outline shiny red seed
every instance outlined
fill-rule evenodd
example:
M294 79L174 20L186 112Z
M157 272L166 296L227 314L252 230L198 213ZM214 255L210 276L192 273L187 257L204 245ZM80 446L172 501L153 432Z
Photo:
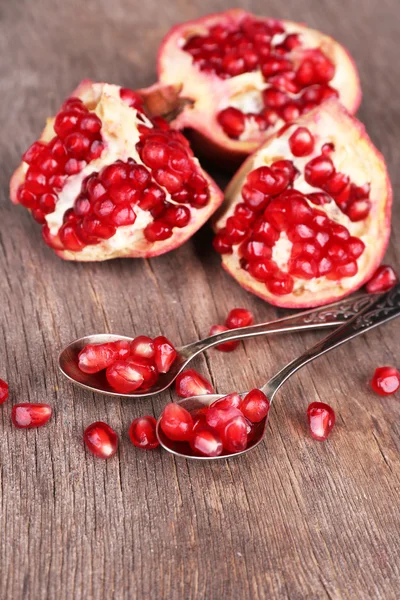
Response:
M235 139L239 138L243 133L245 129L245 116L240 110L233 107L228 107L218 113L217 119L222 128L227 135L232 138Z
M224 342L214 347L218 350L224 352L230 352L235 350L239 345L240 341L231 341L227 342ZM228 331L228 327L220 325L213 325L209 332L209 337L223 332Z
M136 447L147 450L151 450L156 448L160 445L156 435L156 419L152 416L144 416L134 419L132 422L129 429L129 436L131 441Z
M151 210L157 207L162 205L166 199L166 195L164 191L157 184L151 183L142 193L141 198L139 202L139 206L144 210Z
M144 382L144 377L141 369L133 365L127 360L118 360L108 367L106 373L106 377L108 382L113 389L121 394L130 393L141 387Z
M271 277L266 283L267 288L272 294L279 295L285 295L291 293L293 290L294 285L294 281L292 277L288 274L282 272Z
M224 397L214 401L210 406L210 408L217 408L221 409L234 408L239 408L241 404L242 400L238 393L232 393Z
M381 265L375 272L371 279L370 279L366 285L366 289L368 293L379 293L387 291L399 282L398 276L391 266L387 265Z
M143 382L140 387L144 390L146 390L154 386L158 379L159 375L158 370L155 364L153 359L146 358L137 356L132 354L126 361L130 369L136 370L143 378Z
M9 394L9 388L8 384L4 380L0 379L0 404L4 403L7 399Z
M143 98L136 92L127 88L120 88L120 96L123 101L131 107L141 110L143 103Z
M371 386L374 391L378 394L384 396L390 395L396 392L400 387L400 372L393 367L389 366L385 366L376 369L371 382Z
M223 447L221 439L218 433L209 428L203 427L200 429L195 430L193 436L190 441L190 446L195 453L200 455L209 457L220 456L223 451Z
M252 423L258 423L262 421L267 415L269 411L270 405L269 401L265 394L258 389L254 389L247 394L243 400L240 406L240 410L246 418Z
M166 188L169 193L172 194L179 192L183 187L183 180L181 176L177 173L175 173L166 169L158 168L153 173L154 178L158 184Z
M172 205L168 207L163 215L163 220L171 226L180 228L185 227L189 223L190 219L190 209L185 206L180 206Z
M131 352L130 343L126 340L120 340L113 343L116 349L117 353L119 359L125 359L129 356Z
M144 231L144 235L148 241L153 242L167 239L172 236L172 231L171 226L167 224L160 221L154 221L147 225Z
M48 146L43 142L35 141L22 156L22 160L27 163L30 164L34 163L46 150Z
M319 402L313 402L308 406L307 413L308 420L311 436L318 441L325 441L329 435L335 423L336 418L333 409L327 404Z
M167 373L170 369L177 356L177 352L172 344L165 336L159 336L154 339L154 360L157 368L160 373Z
M311 185L315 187L319 187L323 184L334 174L335 170L333 163L330 158L326 155L322 155L316 157L307 163L305 167L305 180Z
M78 366L81 371L87 373L96 373L112 365L118 359L118 348L112 343L106 343L102 344L90 344L85 346L78 356Z
M121 161L116 161L116 162L103 168L100 172L99 177L104 185L107 187L117 185L123 183L128 178L129 168L126 164Z
M289 139L289 144L291 152L295 156L301 157L309 155L313 151L314 147L314 137L306 127L298 127L291 135Z
M161 416L160 426L165 435L170 439L176 441L189 441L192 435L193 425L193 420L191 414L183 407L175 403L171 403L166 405Z
M221 432L230 421L238 416L242 415L241 411L237 408L232 406L228 406L224 407L211 405L208 410L206 414L206 422L208 426Z
M239 414L227 423L226 427L221 432L221 437L224 449L230 453L236 453L245 450L247 446L247 426L246 421L243 415Z
M146 336L138 336L132 341L130 346L132 354L136 356L150 359L154 358L155 350L154 345L154 341L150 338Z
M38 404L30 403L21 403L13 406L11 416L13 424L16 428L34 428L43 426L48 422L52 415L52 409L50 405L37 403Z
M225 324L229 329L233 329L237 328L251 326L254 322L254 318L251 312L246 309L242 308L235 308L230 311L226 320Z
M103 459L107 459L116 454L118 447L118 437L114 430L106 423L101 421L93 423L86 428L84 432L84 441L89 451L96 456Z
M216 251L221 254L231 254L232 252L232 245L228 240L223 233L219 233L214 237L213 242L213 246Z
M110 220L111 224L117 227L131 225L135 223L136 218L136 214L132 208L129 203L122 203L115 207L115 208L111 215Z
M203 376L193 369L189 369L178 375L175 384L175 388L178 395L185 398L214 393L214 390L210 382L206 379Z
M75 223L67 221L62 226L59 231L59 236L62 243L65 249L72 251L81 251L84 245L77 235L76 227Z

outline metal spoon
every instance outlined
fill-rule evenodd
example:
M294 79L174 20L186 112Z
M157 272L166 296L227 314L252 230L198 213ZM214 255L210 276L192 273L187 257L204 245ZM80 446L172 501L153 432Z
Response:
M349 341L357 336L400 316L400 284L385 294L370 298L370 302L365 304L364 308L349 321L338 328L312 347L304 352L301 356L290 362L275 375L260 389L268 398L271 404L279 388L295 373L301 368L316 358ZM230 454L214 457L209 457L193 455L188 443L170 441L164 434L160 426L160 417L157 423L156 433L161 445L171 453L181 457L202 460L211 460L227 458L242 455L256 447L264 437L268 416L258 426L255 439L244 451L234 454ZM225 396L216 394L193 397L179 401L180 405L190 411L209 405L216 400ZM239 394L244 397L247 392Z
M374 296L364 294L337 302L323 307L291 315L287 317L269 322L232 330L217 334L181 347L176 348L178 355L169 372L160 376L156 384L152 387L144 391L138 390L128 394L122 394L115 391L108 383L104 372L92 374L86 374L79 369L78 362L78 356L81 350L88 344L98 344L122 340L133 341L131 337L109 334L99 334L87 336L76 340L68 345L59 355L59 367L61 371L69 380L78 385L89 390L113 396L121 396L133 398L151 396L166 390L194 357L208 349L223 342L237 340L275 333L280 333L292 331L302 331L335 327L347 321L366 306L373 302Z

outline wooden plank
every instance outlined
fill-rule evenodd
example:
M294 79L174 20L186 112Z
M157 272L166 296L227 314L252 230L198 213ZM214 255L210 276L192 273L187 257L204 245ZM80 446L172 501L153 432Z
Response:
M400 405L397 398L378 400L365 385L375 366L395 362L399 354L400 322L379 330L316 362L287 384L274 405L265 444L246 457L216 464L187 463L160 452L142 453L131 446L126 432L132 419L141 414L158 414L170 394L134 402L96 397L69 385L57 372L57 351L73 338L93 331L164 334L179 343L194 340L235 306L247 306L259 320L275 317L277 310L245 292L221 270L218 257L209 250L211 237L207 227L185 246L169 255L147 261L121 260L100 264L71 264L60 261L41 241L39 229L23 209L10 206L7 184L23 150L38 134L45 119L84 76L137 87L154 81L156 46L173 23L230 6L228 1L157 4L122 1L89 3L43 0L39 3L2 2L0 26L2 101L0 240L0 374L11 383L11 400L0 412L0 599L204 599L392 599L400 597L399 489ZM270 0L270 15L303 21L337 37L356 56L365 96L359 115L387 159L395 191L399 188L400 124L398 109L400 64L396 57L400 29L395 0L367 0L357 3L304 0L281 2ZM261 384L275 369L317 339L315 334L248 341L232 356L210 351L193 365L211 379L220 393ZM118 459L98 461L83 450L83 427L98 419L106 420L122 436ZM56 407L53 423L40 431L15 431L10 424L11 404L19 401L48 401ZM327 444L317 444L306 435L305 410L310 400L328 400L339 414L336 430ZM394 229L387 260L399 267L399 235ZM250 7L262 15L266 5L257 0ZM394 225L399 224L399 209L395 206Z

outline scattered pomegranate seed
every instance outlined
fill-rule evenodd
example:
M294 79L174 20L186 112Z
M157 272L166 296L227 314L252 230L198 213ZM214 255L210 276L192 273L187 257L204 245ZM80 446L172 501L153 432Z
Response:
M156 435L156 419L152 416L143 416L133 420L129 429L129 436L133 444L141 449L150 450L154 449L160 445Z
M318 441L323 441L327 439L335 423L336 418L333 409L327 404L319 402L312 402L307 409L308 424L309 424L311 436Z
M4 403L7 399L9 394L9 387L7 383L4 380L0 379L0 404Z
M307 128L303 127L298 127L292 134L289 139L289 143L290 149L293 155L300 157L309 155L313 151L314 147L314 140L313 136Z
M12 409L11 418L14 426L19 429L34 428L43 426L48 422L52 415L52 409L50 405L37 403L38 404L30 403L21 403L13 406Z
M250 326L254 323L254 318L251 312L243 308L235 308L230 311L226 320L225 324L228 329L232 329Z
M91 453L102 459L107 459L113 456L117 452L118 446L118 437L114 430L106 423L100 421L92 424L87 427L84 432L84 442Z
M154 343L155 354L154 358L155 362L157 368L160 373L167 373L170 369L177 356L177 353L174 347L168 339L163 336L158 336L160 337L155 338Z
M235 350L239 345L240 341L232 341L228 342L224 342L216 346L215 348L220 351L225 352L230 352ZM228 327L220 325L213 325L210 330L209 337L223 332L228 331Z
M176 441L189 441L192 435L193 425L193 420L191 414L184 408L178 404L174 403L169 403L164 409L161 417L160 426L165 435L170 439Z
M258 389L254 389L247 394L240 405L240 409L244 416L252 423L258 423L262 421L267 415L269 411L270 405L269 401L265 394Z
M400 372L393 367L385 366L376 369L373 377L371 382L371 386L374 391L378 394L384 396L390 395L394 393L399 389L400 385Z
M218 113L218 117L217 118L219 123L229 137L236 139L240 137L244 131L245 127L245 115L241 111L237 109L232 107L228 107Z
M202 427L200 430L196 431L190 441L190 445L196 454L209 457L221 456L223 449L223 445L219 434L211 429Z
M378 293L387 291L399 282L398 276L391 266L387 265L381 265L375 272L371 279L370 279L366 285L366 289L368 293Z
M189 369L178 375L175 384L177 394L182 397L187 398L189 397L215 393L213 388L209 381L196 371L193 369Z

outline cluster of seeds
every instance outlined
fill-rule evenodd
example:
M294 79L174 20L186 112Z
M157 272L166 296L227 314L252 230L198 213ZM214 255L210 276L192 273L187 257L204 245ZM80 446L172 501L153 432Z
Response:
M146 336L139 336L130 342L123 340L101 344L90 344L85 346L78 356L78 365L81 371L90 374L97 373L105 370L106 379L111 387L116 391L123 394L130 393L136 390L146 390L154 386L160 375L169 371L177 356L177 352L169 340L163 336L158 336L154 340Z
M303 47L299 35L291 33L287 34L282 22L270 19L260 20L245 18L241 23L230 26L216 24L206 34L191 36L182 48L193 56L193 63L202 71L213 74L222 79L230 78L249 72L260 70L267 86L262 92L262 101L264 108L258 113L244 113L237 108L228 107L218 113L218 120L227 135L235 140L245 132L246 120L258 125L259 130L263 131L272 126L280 119L288 122L309 111L329 97L338 96L338 92L329 85L335 74L335 66L319 48L308 49Z
M241 267L257 280L265 284L270 293L280 295L291 293L294 288L294 278L306 280L322 277L334 280L355 276L358 271L357 260L366 248L362 240L351 235L347 228L329 218L319 207L334 201L353 222L365 219L370 210L369 185L359 187L352 183L347 175L337 172L330 156L334 149L333 144L324 144L320 155L312 159L305 165L304 178L308 184L320 190L306 195L293 188L298 172L291 160L278 160L267 166L260 167L249 173L242 189L243 202L236 205L234 214L227 219L225 226L214 239L214 247L220 254L231 254L234 246L239 255ZM314 150L314 138L307 128L299 127L289 136L289 147L294 157L307 156ZM275 260L274 249L281 239L291 242L290 255L285 268L279 267Z

